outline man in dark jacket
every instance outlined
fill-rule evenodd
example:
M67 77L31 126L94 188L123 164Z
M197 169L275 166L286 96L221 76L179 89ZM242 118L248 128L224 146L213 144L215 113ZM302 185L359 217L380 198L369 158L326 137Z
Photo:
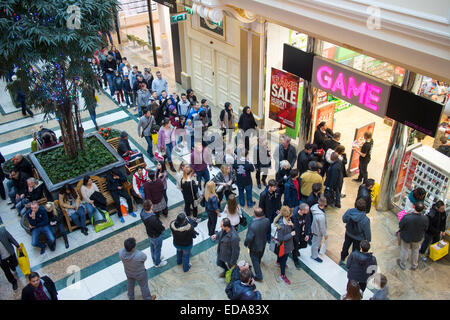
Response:
M18 171L14 169L10 171L10 177L12 181L12 188L10 188L9 193L10 201L11 201L13 205L12 209L16 208L16 204L18 203L25 198L25 194L27 189L27 180L30 176L29 177L27 173Z
M429 226L427 230L424 235L424 240L419 251L421 255L421 260L426 261L427 259L425 254L431 244L438 242L445 234L446 224L447 215L445 209L445 205L443 201L439 200L432 207L426 216L428 217L429 221Z
M245 269L240 272L240 279L233 282L231 300L261 300L261 292L257 291L253 280L251 276L251 272L249 269Z
M230 277L230 281L227 286L226 285L225 291L229 299L231 299L233 294L233 286L236 280L240 280L240 276L242 271L246 269L250 270L250 274L253 279L255 278L255 277L252 271L252 267L244 260L240 260L237 264L237 265L232 271ZM254 290L257 287L253 284Z
M295 148L295 147L290 144L291 139L290 137L286 135L282 135L281 140L281 142L279 146L275 151L274 158L276 162L275 168L277 172L279 169L279 165L282 160L286 160L290 163L291 167L291 168L295 166L294 165L297 159L297 152Z
M309 143L305 145L305 149L301 151L298 155L297 162L297 168L299 172L300 175L307 171L309 168L309 162L312 161L312 157L313 145Z
M266 238L268 233L270 233L271 229L270 223L269 219L265 217L263 210L260 208L255 208L254 211L255 218L251 222L249 225L245 240L243 245L249 248L249 254L254 268L256 273L255 278L256 281L261 281L263 277L260 265L262 257L263 257L266 245Z
M40 206L36 201L33 201L30 206L25 213L26 217L27 217L32 234L32 244L33 246L41 248L41 255L45 253L46 244L40 242L38 241L40 233L44 233L48 240L48 245L51 251L55 251L55 238L50 228L48 216L47 212L44 207Z
M341 259L340 264L344 264L344 261L348 255L348 251L351 245L353 246L352 251L360 251L360 242L363 240L371 241L370 219L366 215L365 211L366 203L364 199L358 199L355 204L355 208L350 209L346 211L341 220L346 224L346 229L345 238L343 246L341 253Z
M288 180L284 185L284 201L283 205L289 206L290 208L294 208L300 204L300 189L299 174L297 169L292 169L289 174L290 176Z
M329 205L333 204L337 208L341 208L341 192L343 181L342 161L341 163L336 152L333 152L330 157L332 162L327 172L327 176L324 184L325 188L324 194L327 198L327 202Z
M136 214L134 213L132 200L128 192L123 188L122 184L127 181L127 178L122 175L119 171L112 169L106 178L106 182L107 188L110 193L112 198L113 198L116 209L121 222L124 223L125 221L122 215L120 205L120 196L126 199L128 207L128 211L132 217L136 217Z
M281 207L281 194L278 189L278 185L276 180L272 179L268 181L268 185L264 191L260 195L259 206L262 210L265 216L269 219L270 223L272 223L275 217L278 213ZM269 230L267 234L267 242L270 242L271 235Z
M38 181L33 177L31 177L27 179L27 187L24 196L21 200L16 203L16 207L18 211L20 216L21 216L25 213L26 209L26 205L31 202L41 200L44 196L44 184Z
M104 63L103 67L103 71L106 76L110 90L111 97L114 97L115 90L114 83L114 73L117 69L117 63L113 56L109 54L108 55L106 60Z
M244 208L245 202L244 191L245 191L247 202L247 207L252 208L255 203L252 199L252 181L251 174L255 169L253 164L248 161L248 150L245 150L245 158L236 159L233 165L233 167L236 173L236 184L238 188L239 196L239 205Z
M13 159L14 167L15 171L23 172L27 174L29 177L33 176L32 166L28 160L20 154L16 154Z
M357 199L363 198L366 202L366 207L365 212L368 213L370 212L372 200L371 195L371 191L375 183L375 179L367 179L366 182L361 185L360 186L358 190Z
M340 143L341 134L342 133L336 132L332 134L330 139L326 140L325 139L324 145L325 147L324 150L326 154L327 150L331 148L333 151Z
M3 182L5 179L5 174L3 170L2 169L2 164L5 163L5 159L1 153L0 151L0 195L3 200L6 200L6 191Z
M225 273L233 266L235 266L239 257L240 250L239 243L240 239L238 234L234 227L232 227L229 218L224 218L221 222L221 231L212 236L212 241L218 240L217 255L217 265L225 270L219 275L221 278L225 278Z
M152 212L152 204L150 200L145 200L143 204L143 208L140 214L141 219L145 226L148 237L149 237L150 245L151 256L155 267L159 268L165 266L167 263L167 261L160 261L165 258L161 256L161 251L163 240L161 234L165 229L163 225L159 219L157 215Z
M348 271L347 276L349 280L354 280L358 282L361 290L364 292L367 284L367 279L376 272L377 268L377 261L373 254L368 252L370 248L370 243L366 240L362 240L360 245L362 252L356 251L352 252L349 257L347 261L347 267Z
M411 250L411 270L416 270L418 266L419 253L419 249L425 233L429 226L429 219L421 214L425 208L422 202L417 202L414 206L414 212L406 214L399 222L399 227L401 242L401 257L396 262L403 271L406 267L406 261L408 260L409 250Z
M17 258L14 250L13 245L20 250L19 244L6 229L5 227L0 227L0 261L1 267L8 281L12 284L13 290L17 290L18 288L17 281L11 271L16 272L16 268L18 264Z
M320 183L316 183L312 185L312 191L310 195L308 197L306 201L310 208L314 205L317 204L319 199L321 195L322 184Z
M58 294L54 283L48 276L44 276L41 278L37 272L31 272L28 276L29 284L23 288L22 293L21 299L30 301L35 300L58 300L57 296Z
M193 246L193 240L198 234L194 228L198 225L195 221L188 218L184 213L180 213L175 220L170 223L170 228L172 232L173 239L173 243L177 251L177 265L183 265L183 271L186 272L190 270L191 266L189 262L190 258L190 253Z
M136 150L132 150L129 143L128 139L128 135L127 132L123 131L120 134L120 140L117 147L117 151L120 156L125 159L129 159L126 161L130 161L136 158L141 157L142 157L142 153L138 153L138 151Z
M295 266L297 269L301 269L299 259L300 254L299 249L307 247L307 243L310 239L311 233L311 227L312 221L310 212L308 204L302 203L293 209L293 213L291 219L294 226L295 235L293 239L294 243L294 249L292 253Z

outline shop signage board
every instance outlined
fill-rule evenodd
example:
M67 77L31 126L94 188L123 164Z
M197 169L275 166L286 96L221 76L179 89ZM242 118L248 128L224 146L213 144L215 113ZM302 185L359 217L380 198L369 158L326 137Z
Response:
M373 135L375 125L375 121L370 123L356 129L355 131L354 146L358 145L358 148L361 148L364 143L365 139L364 138L364 133L368 131L372 133ZM357 153L352 149L352 151L350 159L350 164L348 168L348 172L353 173L354 173L358 170L359 164L359 154Z
M173 9L176 8L176 0L151 0L153 1L166 6Z
M302 79L300 79L300 81L298 95L297 111L296 118L295 127L294 129L287 127L286 128L286 135L287 135L293 139L295 139L298 137L300 129L300 124L301 114L303 99L303 86L304 84Z
M298 93L300 78L293 74L274 68L272 68L271 75L270 97L269 114L269 118L293 129L295 128L296 118L297 113Z
M327 127L333 130L334 123L335 103L336 102L330 102L323 104L317 108L316 117L316 123L315 121L316 127L320 122L325 121L327 125Z
M182 12L182 13L175 14L171 16L171 23L178 23L178 22L187 20L187 14L186 12Z
M369 76L365 76L360 73L353 71L349 68L321 58L316 56L313 61L312 84L318 88L331 94L347 101L381 117L385 117L389 98L390 90L390 86L382 82L375 78Z

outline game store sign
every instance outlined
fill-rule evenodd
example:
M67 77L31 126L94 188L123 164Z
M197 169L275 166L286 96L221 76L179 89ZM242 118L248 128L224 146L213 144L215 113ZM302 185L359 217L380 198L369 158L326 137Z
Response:
M347 101L379 116L384 117L386 114L390 92L390 86L372 77L363 75L341 65L323 59L319 57L315 56L313 61L312 78L312 85L333 95Z

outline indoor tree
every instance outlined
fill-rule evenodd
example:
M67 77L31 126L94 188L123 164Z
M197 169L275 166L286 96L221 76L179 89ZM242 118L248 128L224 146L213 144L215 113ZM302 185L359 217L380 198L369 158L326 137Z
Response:
M7 78L13 71L18 79L8 84L8 89L15 90L20 88L25 95L28 105L33 105L42 111L46 116L55 115L59 122L66 155L72 159L78 155L78 144L84 152L83 137L84 131L81 124L79 100L77 92L81 93L88 108L93 108L95 104L94 88L100 89L89 61L103 44L101 36L103 32L111 30L113 26L113 20L117 15L118 0L86 0L74 1L48 0L44 1L28 0L0 0L0 77Z

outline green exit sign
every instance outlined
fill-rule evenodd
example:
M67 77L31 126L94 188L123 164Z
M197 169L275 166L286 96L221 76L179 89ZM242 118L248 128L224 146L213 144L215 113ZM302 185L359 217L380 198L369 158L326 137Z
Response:
M186 7L185 5L184 9L188 14L193 15L193 11L190 7Z
M176 14L171 16L171 23L178 23L178 22L187 20L187 16L186 12L182 12L184 13Z

